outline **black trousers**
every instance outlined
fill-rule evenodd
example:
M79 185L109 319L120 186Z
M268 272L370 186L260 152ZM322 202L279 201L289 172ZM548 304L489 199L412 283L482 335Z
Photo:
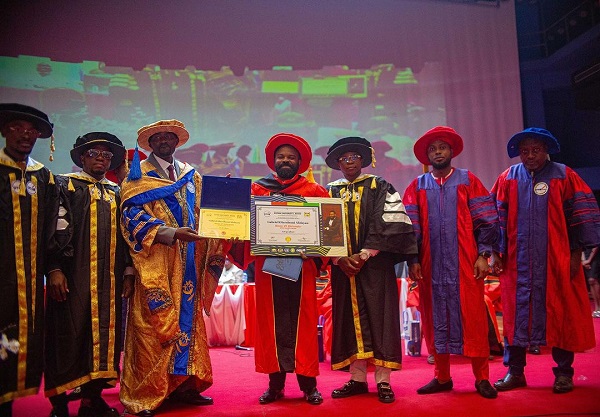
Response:
M278 372L274 373L269 373L269 388L273 390L281 390L285 387L286 373L284 372ZM310 393L317 386L316 377L310 377L298 374L296 374L299 386L302 391L306 393Z
M505 339L504 361L504 365L509 367L509 372L514 375L517 376L523 375L526 364L526 348L517 346L508 346ZM574 371L572 365L574 361L574 352L565 350L557 347L552 347L552 356L557 366L552 368L555 376L564 376L573 377Z

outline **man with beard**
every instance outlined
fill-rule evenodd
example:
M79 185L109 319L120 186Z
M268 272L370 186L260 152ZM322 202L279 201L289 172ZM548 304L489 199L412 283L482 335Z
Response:
M48 242L55 226L58 209L58 195L54 177L47 167L29 156L38 138L52 137L53 125L46 114L32 107L15 103L1 103L0 108L0 132L6 140L5 147L0 152L0 268L0 342L0 415L11 417L13 400L38 393L43 370L44 284L45 262L51 246Z
M174 158L176 148L186 143L190 136L183 123L177 120L162 120L138 129L138 146L152 152L142 163L135 155L127 180L122 183L122 230L128 244L137 274L134 294L130 301L120 397L128 413L151 417L167 397L173 401L199 406L213 404L213 399L200 394L213 383L203 312L209 312L229 245L225 240L202 238L197 234L202 178L193 167Z
M478 178L468 170L453 168L450 161L463 150L463 140L452 127L438 126L425 133L414 145L415 156L424 165L432 164L433 170L418 177L409 186L405 192L403 200L417 236L419 247L419 266L409 271L411 279L419 280L420 306L424 336L435 359L435 375L433 380L417 390L417 394L431 394L452 390L453 384L450 374L450 354L460 354L471 358L472 369L475 376L475 387L478 393L485 398L497 398L497 393L489 381L489 352L487 312L484 297L484 280L489 271L488 260L499 235L497 212L489 193Z
M332 392L332 398L343 398L368 392L367 377L367 365L375 365L375 377L379 402L388 403L395 401L395 395L390 384L391 371L401 369L402 360L398 288L394 264L415 258L418 252L414 231L398 193L393 186L381 177L362 173L362 169L372 164L374 151L369 141L360 137L348 137L339 140L329 148L326 162L329 167L342 172L343 178L328 184L331 196L343 199L346 209L346 220L350 255L335 259L331 270L333 332L331 363L334 370L349 368L351 379L340 388Z
M503 264L505 271L500 277L501 283L505 345L504 365L508 367L508 373L494 385L501 392L525 386L526 346L552 346L552 357L555 362L553 392L558 394L573 391L574 353L594 348L595 341L589 301L581 261L582 250L600 245L600 214L596 200L588 185L569 167L549 160L549 155L560 152L559 142L549 131L539 128L529 128L514 135L509 141L507 147L509 158L520 156L521 163L513 165L499 176L492 190L497 205L502 233L498 253L494 253L495 261Z
M255 256L256 314L255 359L257 372L269 374L269 387L258 400L260 404L270 403L283 397L286 377L286 373L295 372L300 388L304 393L305 400L310 404L317 405L322 403L322 397L317 388L316 377L319 373L317 334L318 312L316 296L316 281L321 264L321 258L303 258L302 268L298 282L271 275L263 271L266 256ZM252 184L252 194L261 196L278 195L297 195L305 197L329 197L327 191L321 186L300 175L309 168L312 156L310 145L301 137L287 133L279 133L271 138L266 145L265 154L268 166L276 173L260 179ZM249 245L245 244L245 256L240 253L234 254L234 259L239 260L243 258L246 265L252 260L249 255Z
M133 286L133 271L129 257L128 250L118 227L120 198L118 186L105 178L106 172L119 166L127 151L116 136L106 132L91 132L77 138L70 156L76 165L84 169L80 172L57 176L56 181L60 191L60 207L56 230L56 239L62 249L49 260L47 279L45 374L45 392L53 406L52 416L68 417L66 390L81 386L81 404L77 416L104 417L119 416L117 410L108 406L101 396L102 390L118 379L121 344L121 296L130 296Z

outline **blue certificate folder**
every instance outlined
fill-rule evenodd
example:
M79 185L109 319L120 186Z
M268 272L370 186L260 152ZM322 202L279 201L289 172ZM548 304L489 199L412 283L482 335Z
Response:
M262 268L263 272L293 281L298 281L302 266L303 261L301 257L285 257L266 257L265 261Z
M201 208L227 210L236 210L249 212L251 208L251 179L211 176L206 175L202 177Z

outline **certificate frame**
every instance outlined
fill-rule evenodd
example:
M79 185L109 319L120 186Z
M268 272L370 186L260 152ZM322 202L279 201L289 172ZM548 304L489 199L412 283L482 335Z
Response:
M198 234L203 237L224 239L235 238L242 240L250 240L250 235L251 179L211 176L202 176L202 186L198 227Z
M251 251L252 255L275 256L300 256L301 251L307 256L348 256L345 207L343 200L336 198L308 197L294 196L253 196L251 200L251 212L250 237ZM327 217L330 213L334 213L338 220L337 231L334 239L330 233L326 233Z

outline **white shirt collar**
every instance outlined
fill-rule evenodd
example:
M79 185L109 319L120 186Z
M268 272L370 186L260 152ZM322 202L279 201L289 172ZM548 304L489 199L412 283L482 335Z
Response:
M163 170L163 171L168 173L168 167L171 165L179 167L178 171L180 172L182 168L181 164L174 157L173 159L173 163L171 163L161 158L156 155L154 155L155 158L158 163Z

